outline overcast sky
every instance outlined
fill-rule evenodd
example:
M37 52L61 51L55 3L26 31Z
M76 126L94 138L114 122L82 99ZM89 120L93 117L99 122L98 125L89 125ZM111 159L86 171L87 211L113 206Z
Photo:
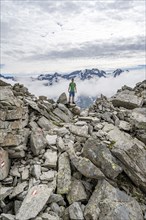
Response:
M62 0L58 1L38 0L1 0L1 72L6 73L25 73L62 72L66 72L79 69L92 68L97 68L106 70L111 69L136 66L145 64L145 11L145 0L118 0L80 1Z

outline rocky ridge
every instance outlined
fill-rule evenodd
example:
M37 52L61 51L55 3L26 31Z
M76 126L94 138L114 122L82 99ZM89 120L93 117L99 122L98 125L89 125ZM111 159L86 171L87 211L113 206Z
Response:
M29 93L27 89L23 85L17 84L13 86L0 81L0 192L0 219L5 220L96 220L146 220L146 120L146 81L139 83L133 88L125 86L113 97L109 99L101 95L90 108L82 111L76 106L68 106L66 94L61 94L57 102L50 100L43 96L38 99Z

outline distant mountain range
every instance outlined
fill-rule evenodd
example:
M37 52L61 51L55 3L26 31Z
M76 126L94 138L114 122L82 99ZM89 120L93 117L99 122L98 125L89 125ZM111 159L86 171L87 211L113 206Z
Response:
M111 76L116 77L120 75L121 73L125 72L124 70L120 69L116 69L114 72L110 73L106 73L105 71L94 68L93 69L89 69L73 71L73 72L66 74L60 74L56 72L53 74L42 74L37 77L38 80L46 80L49 82L46 84L45 82L45 85L52 85L55 83L59 82L59 80L64 79L69 80L73 78L78 79L83 81L84 80L89 80L93 78L99 78L103 77L105 78ZM126 71L128 71L127 69Z

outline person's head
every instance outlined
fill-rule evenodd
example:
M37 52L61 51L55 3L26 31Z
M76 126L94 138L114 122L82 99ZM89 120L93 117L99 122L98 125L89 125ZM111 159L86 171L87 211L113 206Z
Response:
M72 78L71 81L74 82L74 78Z

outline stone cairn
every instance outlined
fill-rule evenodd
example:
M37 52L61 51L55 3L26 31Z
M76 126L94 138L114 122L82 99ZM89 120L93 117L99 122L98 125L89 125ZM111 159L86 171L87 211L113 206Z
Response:
M63 93L56 102L41 95L38 99L33 95L31 95L23 85L17 84L12 86L0 80L0 219L5 220L104 220L142 220L146 219L146 116L146 81L139 83L133 88L125 86L118 91L116 95L109 99L102 95L96 101L89 109L82 110L77 106L67 107L67 96Z

